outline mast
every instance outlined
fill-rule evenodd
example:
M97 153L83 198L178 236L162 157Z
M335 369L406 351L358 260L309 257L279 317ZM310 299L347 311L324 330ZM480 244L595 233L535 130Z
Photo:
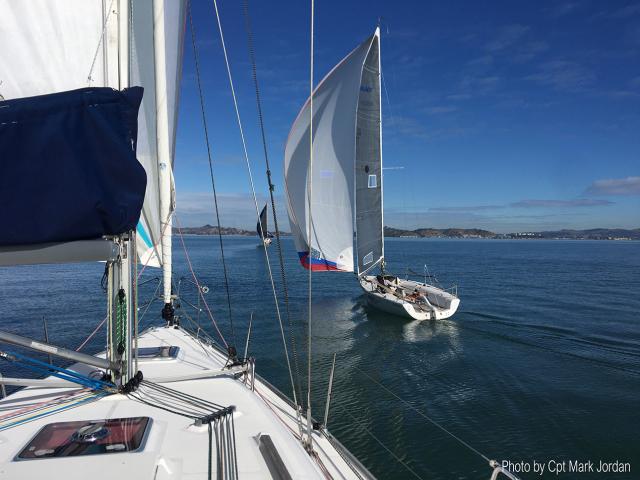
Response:
M156 137L159 179L161 240L162 247L163 297L165 306L163 310L163 317L168 320L172 319L173 308L171 302L172 250L172 221L171 214L173 209L172 200L172 171L169 119L167 99L165 36L165 0L153 0L154 59L155 71L156 129Z
M379 102L379 136L380 144L379 142L380 160L380 173L381 217L381 241L382 253L380 261L380 267L383 273L385 268L384 243L384 170L383 166L382 131L382 97L381 93L382 89L381 51L381 44L380 25L378 25L375 32L378 42L378 78L379 86L378 90Z
M135 232L127 232L118 236L115 240L119 248L118 258L107 265L109 278L108 285L109 307L109 335L113 340L109 346L108 352L111 362L118 362L121 366L120 370L115 376L114 380L121 384L125 383L134 375L133 328L133 319L137 308L133 277L134 267L137 261L135 246ZM105 84L122 90L130 87L129 63L131 54L129 38L130 28L130 0L118 0L113 13L117 13L117 17L107 24L107 28L112 34L108 36L105 62L107 66L105 78ZM112 41L117 49L109 48Z

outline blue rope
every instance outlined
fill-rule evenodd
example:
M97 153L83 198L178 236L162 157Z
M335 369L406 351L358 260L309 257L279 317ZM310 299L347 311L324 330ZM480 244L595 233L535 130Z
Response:
M94 390L102 390L114 388L113 383L91 378L68 369L49 364L21 354L9 352L0 352L0 357L13 362L20 364L24 367L40 374L49 375L90 388Z

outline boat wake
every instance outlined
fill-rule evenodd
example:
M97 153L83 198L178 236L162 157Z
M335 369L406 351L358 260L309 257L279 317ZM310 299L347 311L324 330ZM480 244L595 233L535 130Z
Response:
M521 323L507 317L478 312L466 311L461 318L475 318L475 320L458 321L459 327L498 338L514 343L564 356L570 357L595 364L602 367L640 376L640 352L635 341L629 340L612 339L601 335L590 335L585 337L573 329L562 327L529 323ZM509 331L481 328L486 325L501 325L510 327ZM630 365L638 368L629 368Z

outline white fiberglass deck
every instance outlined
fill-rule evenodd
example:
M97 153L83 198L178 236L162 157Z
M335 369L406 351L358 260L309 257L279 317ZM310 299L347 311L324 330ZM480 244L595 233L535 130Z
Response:
M411 280L394 277L393 281L381 284L375 275L366 275L359 278L361 286L365 292L368 303L373 307L392 314L418 320L437 320L449 318L456 312L460 302L459 298L451 293L431 285ZM419 298L411 297L414 293L418 294Z
M98 400L0 431L0 478L13 480L49 478L80 479L205 479L208 471L208 443L207 426L196 427L190 419L139 402L121 394L112 394ZM241 380L228 375L211 378L162 383L170 388L225 406L235 406L234 425L239 479L256 479L273 478L257 442L258 435L269 435L291 478L296 479L325 478L320 466L304 449L299 441L294 409L267 384L257 377L254 392ZM70 457L15 460L16 456L44 425L56 422L83 420L96 420L141 416L152 417L152 423L145 446L140 452L114 453ZM176 359L140 360L139 367L146 379L153 380L172 376L193 374L208 369L220 370L226 362L226 356L214 348L203 344L181 329L169 327L158 327L147 331L139 337L139 347L178 346L180 351ZM314 449L327 472L335 479L370 478L369 474L333 438L314 430ZM16 410L56 398L77 388L47 388L27 387L0 401L0 417ZM214 455L212 478L217 478ZM88 367L80 365L75 370L86 372Z

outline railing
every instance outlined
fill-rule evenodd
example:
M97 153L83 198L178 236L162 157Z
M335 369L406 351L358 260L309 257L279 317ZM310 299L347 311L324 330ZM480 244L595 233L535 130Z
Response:
M421 274L412 270L407 268L405 275L405 279L408 280L411 278L417 278L422 279L424 285L431 285L435 286L441 290L452 295L458 299L457 289L457 285L455 284L447 288L443 287L442 285L435 275L433 275L427 270Z
M490 480L497 480L500 474L507 478L511 480L521 480L517 476L512 473L505 468L503 468L496 460L490 460L489 464L493 470Z

